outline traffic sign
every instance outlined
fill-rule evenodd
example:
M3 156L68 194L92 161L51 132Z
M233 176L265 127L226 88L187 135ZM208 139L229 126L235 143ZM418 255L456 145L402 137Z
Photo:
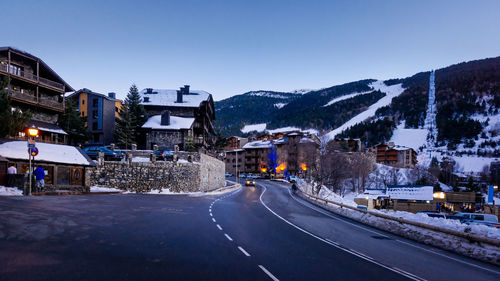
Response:
M28 151L29 154L34 157L35 155L36 157L39 151L38 152L38 148L35 147L33 148L29 148Z
M35 144L28 144L28 148L32 149L35 148Z

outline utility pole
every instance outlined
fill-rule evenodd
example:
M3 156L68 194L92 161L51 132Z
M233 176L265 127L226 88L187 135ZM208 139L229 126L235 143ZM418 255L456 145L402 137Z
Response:
M239 179L238 168L239 163L238 165L238 152L236 149L236 175L237 183L239 183Z

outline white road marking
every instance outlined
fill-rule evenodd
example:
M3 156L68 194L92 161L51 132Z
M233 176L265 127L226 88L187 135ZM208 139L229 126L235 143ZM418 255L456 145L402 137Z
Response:
M220 230L222 230L222 228L218 223L217 226L219 229Z
M224 235L225 235L228 240L233 241L233 240L229 235L225 233Z
M412 276L388 266L387 266L372 259L369 259L362 255L356 253L348 249L339 246L304 229L296 225L285 219L279 215L271 209L263 202L262 198L263 194L267 191L267 187L263 186L264 190L261 194L259 199L260 199L262 205L278 218L297 229L323 242L333 246L341 250L361 258L367 261L375 264L394 272L407 277L413 280L426 280L421 278Z
M452 260L478 268L494 273L500 275L500 272L495 271L478 265L454 258L438 252L434 251L406 242L396 239L393 240L419 249L444 257ZM307 205L301 202L294 197L289 190L289 193L292 198L300 204L332 218L354 226L369 232L388 238L391 237L384 235L380 233L366 228L344 220L340 218L334 216L321 209Z
M279 281L279 279L278 279L270 272L263 266L262 265L258 265L264 273L265 272L272 280L277 281Z
M215 224L216 221L213 217L212 219Z
M213 216L211 212L210 213L211 218Z
M240 246L238 246L238 249L244 254L248 257L251 255Z

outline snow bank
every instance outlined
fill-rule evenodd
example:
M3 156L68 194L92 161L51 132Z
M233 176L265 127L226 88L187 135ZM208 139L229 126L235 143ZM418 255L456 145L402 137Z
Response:
M107 187L101 186L91 186L90 188L90 192L122 192L122 190L114 188Z
M22 190L20 190L15 187L8 187L0 186L0 196L22 196L23 194Z
M242 133L248 133L253 131L262 132L266 130L266 123L260 123L262 124L245 125L241 130Z
M324 141L329 141L333 139L338 134L352 126L362 122L371 117L375 116L376 110L382 107L390 104L393 98L400 95L404 90L402 84L398 84L390 86L385 85L383 81L376 81L368 85L375 90L379 90L387 94L385 96L372 105L366 110L355 116L345 123L339 127L331 131L324 136Z
M150 160L150 158L146 157L133 157L132 160L132 162L149 162Z

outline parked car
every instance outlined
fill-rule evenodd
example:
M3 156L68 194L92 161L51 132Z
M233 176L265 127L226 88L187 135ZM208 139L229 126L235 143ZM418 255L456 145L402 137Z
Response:
M225 177L232 177L232 174L228 172L226 172L225 175Z
M298 180L298 176L289 176L289 182L292 183L296 183Z
M463 222L469 225L485 225L489 227L500 229L500 223L496 223L484 221L477 221L471 220L467 220Z
M245 185L248 186L255 186L256 184L255 180L251 177L248 177L245 182Z
M463 221L483 221L493 223L498 223L498 219L496 215L490 214L470 213L458 213L454 215L462 219L460 220Z
M241 178L245 178L248 176L245 174L240 174L239 177Z
M102 146L88 146L81 149L92 159L97 159L98 157L98 153L103 151L104 155L104 159L107 160L117 161L122 159L123 154L119 152L114 151L106 147Z
M157 160L163 160L172 161L173 159L174 154L172 151L164 149L158 149L160 150L156 150L153 152L155 155Z

